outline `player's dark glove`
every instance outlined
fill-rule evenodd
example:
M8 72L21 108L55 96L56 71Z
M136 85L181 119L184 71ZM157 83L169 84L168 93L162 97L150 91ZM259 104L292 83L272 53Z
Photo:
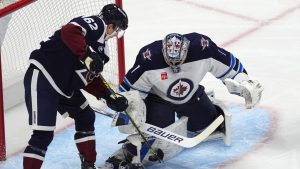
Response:
M92 51L88 48L87 47L87 51L85 55L84 62L84 63L87 68L92 74L97 75L103 71L104 63L103 59L102 59L101 55L97 54L97 53ZM104 53L103 55L105 55Z
M128 100L124 96L120 94L116 94L116 95L115 99L111 94L110 96L106 98L106 103L109 108L117 112L121 112L125 110L128 106Z

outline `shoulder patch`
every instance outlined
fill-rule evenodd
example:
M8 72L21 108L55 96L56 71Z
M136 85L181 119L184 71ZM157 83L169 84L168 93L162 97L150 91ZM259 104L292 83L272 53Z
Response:
M202 37L200 41L201 42L202 50L202 51L205 50L206 47L209 47L209 40L206 39Z
M148 48L146 51L142 53L145 60L147 60L145 59L151 60L151 55L152 57L151 52Z

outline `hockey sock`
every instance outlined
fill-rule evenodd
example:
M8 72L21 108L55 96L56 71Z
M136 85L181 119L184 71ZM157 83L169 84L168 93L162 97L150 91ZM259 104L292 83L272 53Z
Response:
M84 158L85 161L90 162L94 162L96 161L96 157L97 153L96 154L95 140L95 136L94 131L86 132L81 131L77 131L77 132L74 137L77 148L79 152Z
M43 162L44 161L35 158L27 157L24 156L23 159L23 169L40 169Z

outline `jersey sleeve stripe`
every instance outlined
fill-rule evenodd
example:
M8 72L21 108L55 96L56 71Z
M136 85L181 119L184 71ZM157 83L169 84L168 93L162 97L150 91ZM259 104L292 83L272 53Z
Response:
M121 92L125 92L129 90L127 90L122 86L122 83L119 87L119 91Z
M242 63L239 63L239 67L238 72L234 75L232 79L234 79L239 73L243 72L243 68L244 70Z
M236 59L231 53L231 63L229 68L225 73L218 77L216 78L220 79L224 77L232 70L236 63Z
M125 90L129 91L131 89L129 88L136 90L137 90L142 93L148 94L148 92L146 91L141 90L135 87L130 83L126 77L125 77L122 84L124 84L122 86Z

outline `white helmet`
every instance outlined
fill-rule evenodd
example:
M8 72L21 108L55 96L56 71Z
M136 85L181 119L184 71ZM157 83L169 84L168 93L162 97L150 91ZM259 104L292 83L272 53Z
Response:
M180 34L176 33L173 33L169 34L163 39L162 43L162 52L165 60L168 65L170 66L174 73L176 73L180 71L180 66L186 59L189 46L190 42L187 38Z

